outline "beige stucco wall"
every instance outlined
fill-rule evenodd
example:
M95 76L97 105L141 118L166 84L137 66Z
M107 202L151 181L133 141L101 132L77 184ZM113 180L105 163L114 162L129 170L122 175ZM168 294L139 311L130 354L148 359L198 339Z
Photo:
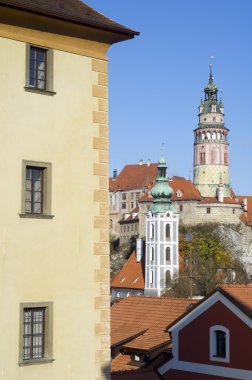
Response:
M108 226L108 142L107 119L107 61L60 50L54 50L54 96L25 92L25 61L26 43L2 37L0 28L0 86L0 173L1 177L0 202L0 324L1 328L0 351L0 372L2 380L64 380L102 380L102 368L109 360L109 269ZM25 366L18 366L19 348L19 307L21 302L44 302L53 301L53 363ZM20 218L21 202L22 160L42 161L52 163L52 209L53 219L40 219Z

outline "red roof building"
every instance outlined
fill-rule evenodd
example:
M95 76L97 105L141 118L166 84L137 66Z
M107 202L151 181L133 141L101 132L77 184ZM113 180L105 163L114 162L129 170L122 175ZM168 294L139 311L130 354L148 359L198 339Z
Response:
M207 379L220 380L238 379L247 380L252 379L252 368L250 344L252 337L252 285L222 285L211 295L202 301L192 309L181 316L167 328L172 338L172 358L158 368L158 372L164 380L184 379L189 380L203 380Z
M113 305L111 311L111 339L112 361L111 365L112 375L112 380L123 379L147 379L154 380L158 379L157 375L154 370L155 366L160 365L169 354L171 345L171 338L165 328L196 303L197 301L189 299L183 299L163 297L137 297L131 296Z

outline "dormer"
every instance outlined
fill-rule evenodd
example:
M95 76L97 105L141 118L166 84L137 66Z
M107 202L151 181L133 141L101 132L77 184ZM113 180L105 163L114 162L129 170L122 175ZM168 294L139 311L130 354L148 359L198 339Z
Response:
M183 195L183 193L179 188L176 192L176 196L179 198L181 198Z

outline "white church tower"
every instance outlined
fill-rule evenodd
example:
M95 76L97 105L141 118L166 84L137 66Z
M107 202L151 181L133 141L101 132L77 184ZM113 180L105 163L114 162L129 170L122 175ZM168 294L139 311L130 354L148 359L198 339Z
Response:
M154 187L151 192L154 200L146 217L146 250L145 273L145 287L144 294L151 296L160 296L166 288L170 285L171 281L178 276L178 269L179 265L178 258L178 230L179 216L175 209L171 203L171 198L173 191L169 185L166 176L166 171L167 167L165 159L162 156L158 164L158 176Z

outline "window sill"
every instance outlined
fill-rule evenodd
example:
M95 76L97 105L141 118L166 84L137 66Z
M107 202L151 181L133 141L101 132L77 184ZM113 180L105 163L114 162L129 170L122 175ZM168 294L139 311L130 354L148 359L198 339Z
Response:
M56 360L52 358L43 358L39 359L33 359L20 361L18 364L20 366L35 365L42 364L51 363Z
M52 96L56 94L56 92L47 90L39 89L27 86L23 87L25 88L25 91L34 93L38 93L40 94Z
M19 214L20 218L25 218L42 219L53 219L54 217L54 215L41 214L37 214L21 213Z
M229 363L230 362L228 357L226 355L225 357L223 356L214 355L210 357L211 362L212 361L219 362Z

